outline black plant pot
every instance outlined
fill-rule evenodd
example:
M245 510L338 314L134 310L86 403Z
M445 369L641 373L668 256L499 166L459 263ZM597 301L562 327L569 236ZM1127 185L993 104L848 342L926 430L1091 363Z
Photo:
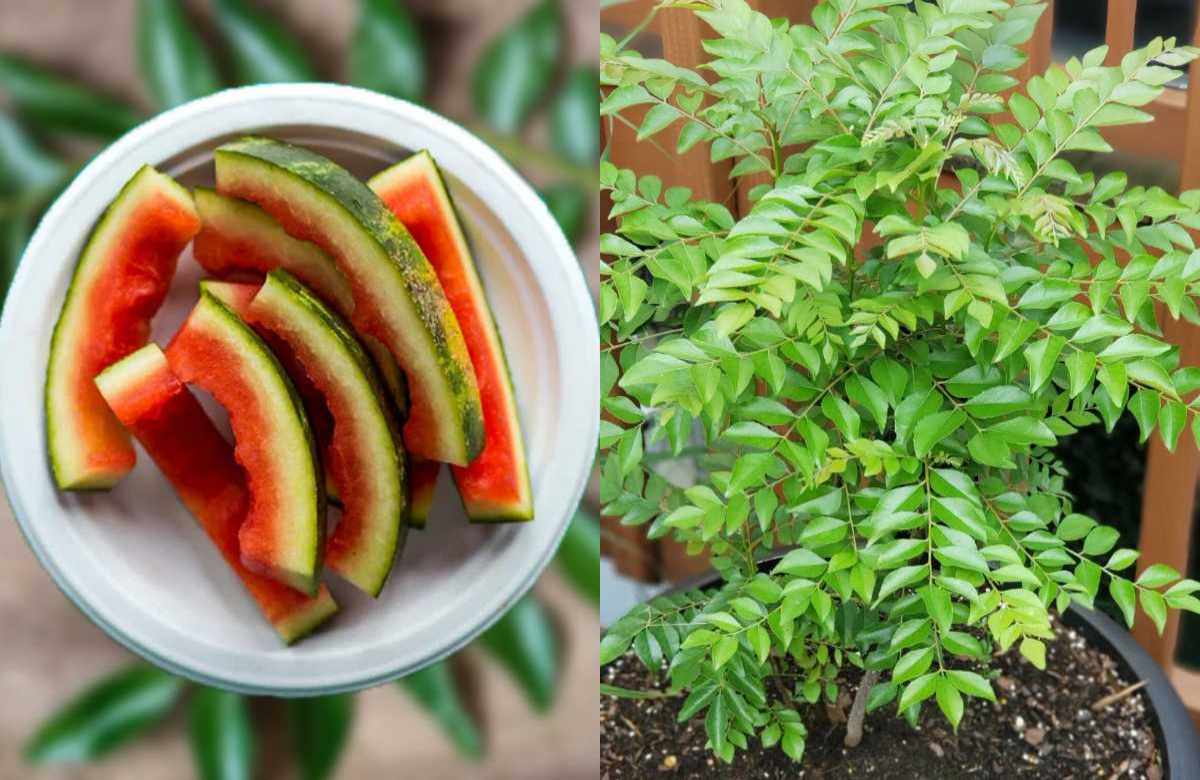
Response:
M1061 620L1084 635L1090 643L1107 651L1120 665L1127 678L1147 681L1143 689L1151 704L1153 726L1163 751L1164 775L1165 780L1200 780L1200 737L1183 702L1161 668L1124 628L1102 613L1072 605ZM714 571L691 578L670 589L669 593L714 587L720 580L719 574ZM761 558L758 563L760 570L767 571L784 555L780 553Z

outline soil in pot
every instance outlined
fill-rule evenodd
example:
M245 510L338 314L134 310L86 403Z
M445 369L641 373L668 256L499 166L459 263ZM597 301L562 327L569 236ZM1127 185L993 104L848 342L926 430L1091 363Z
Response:
M1057 638L1047 645L1047 671L1039 671L1013 651L994 659L996 704L971 698L957 735L932 704L924 707L918 731L911 729L890 704L867 716L862 744L850 751L842 746L846 727L821 706L800 707L809 733L803 764L793 764L780 749L739 751L732 766L723 765L706 750L702 718L676 724L682 697L641 700L601 697L601 777L605 780L656 777L701 778L1008 778L1021 777L1066 780L1089 778L1162 778L1162 764L1147 697L1138 690L1096 710L1093 705L1136 682L1122 677L1116 660L1091 645L1075 630L1057 624ZM649 673L631 652L601 670L601 681L634 690L666 689L665 678ZM841 681L845 690L853 691L858 682L856 674Z

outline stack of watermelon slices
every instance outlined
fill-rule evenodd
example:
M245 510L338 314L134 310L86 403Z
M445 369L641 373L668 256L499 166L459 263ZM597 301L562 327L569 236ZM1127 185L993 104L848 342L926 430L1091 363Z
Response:
M284 641L293 643L338 611L323 580L327 568L372 597L380 594L410 526L424 527L442 462L448 464L471 522L531 521L534 510L521 430L503 348L458 216L436 163L425 151L379 174L366 184L315 152L267 138L247 137L216 149L216 189L187 190L147 165L133 176L102 216L81 253L52 338L45 395L48 447L54 480L62 491L112 488L135 464L134 438L153 459ZM196 306L164 350L150 341L150 323L171 285L179 255L190 242L197 262L214 278L201 283ZM186 385L205 390L229 412L234 445L222 437ZM328 531L327 504L340 505L340 520Z

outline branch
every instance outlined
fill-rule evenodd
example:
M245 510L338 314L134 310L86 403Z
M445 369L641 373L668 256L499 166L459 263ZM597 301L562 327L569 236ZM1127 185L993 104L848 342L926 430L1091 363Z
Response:
M865 717L867 701L872 687L878 679L878 671L869 670L864 673L854 699L847 723L847 731L844 741L844 747L853 748L860 744L863 734L863 722Z

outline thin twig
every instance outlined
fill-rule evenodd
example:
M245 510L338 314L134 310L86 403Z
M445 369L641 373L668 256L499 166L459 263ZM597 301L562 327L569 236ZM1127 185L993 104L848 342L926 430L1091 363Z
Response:
M1114 693L1101 698L1090 706L1093 711L1098 712L1138 691L1147 684L1147 680L1142 680Z

